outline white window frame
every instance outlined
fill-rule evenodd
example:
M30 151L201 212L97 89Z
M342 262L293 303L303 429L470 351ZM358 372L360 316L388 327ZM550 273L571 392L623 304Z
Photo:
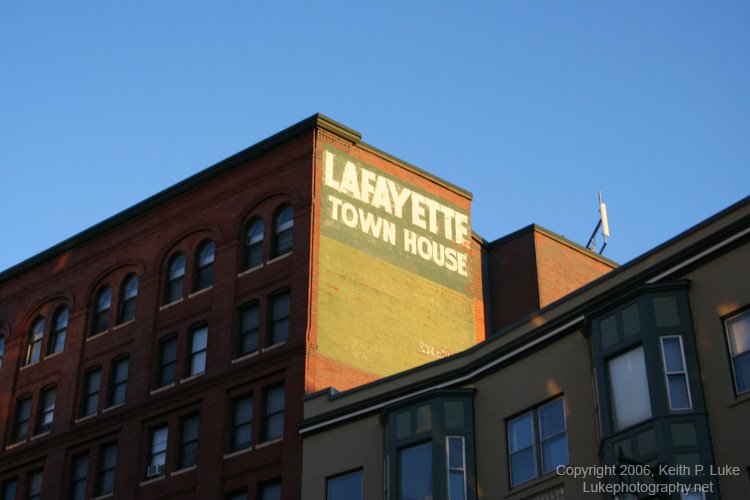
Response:
M466 454L465 437L461 435L447 435L445 438L446 462L446 492L449 500L453 500L450 497L450 473L453 471L458 471L463 473L463 498L468 498L467 495L466 458ZM450 439L460 439L462 456L462 468L451 468L450 463Z

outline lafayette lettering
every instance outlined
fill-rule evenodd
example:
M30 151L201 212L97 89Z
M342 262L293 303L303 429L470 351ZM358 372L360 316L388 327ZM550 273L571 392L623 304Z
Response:
M348 160L340 161L333 152L325 150L324 154L323 185L336 194L329 194L323 198L328 205L331 220L353 230L359 230L370 237L393 246L400 246L403 251L448 271L468 278L468 253L461 251L469 245L469 220L467 215L376 172ZM405 227L398 231L397 224L398 220L412 225L414 230ZM402 242L396 241L400 235Z

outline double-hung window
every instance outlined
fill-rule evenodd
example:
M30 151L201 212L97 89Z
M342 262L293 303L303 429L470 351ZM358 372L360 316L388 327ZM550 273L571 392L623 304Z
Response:
M117 461L117 451L118 447L116 442L103 445L99 449L97 468L97 475L95 489L95 495L99 496L113 493L114 489L116 465Z
M177 339L176 335L171 335L161 339L159 347L159 362L157 378L157 387L163 387L169 385L175 382L175 372L177 357Z
M554 471L558 465L568 464L568 451L563 399L559 398L522 414L508 421L507 425L508 433L508 445L511 487L514 487Z
M124 323L135 319L136 305L136 301L138 290L139 278L134 274L130 274L124 280L120 290L119 308L118 315L118 323Z
M725 327L727 333L735 385L735 390L737 395L746 393L750 391L750 309L731 317L725 320Z
M42 348L42 342L45 326L45 320L40 317L35 320L29 333L28 345L25 362L24 364L26 365L38 362L40 360Z
M186 468L197 464L198 446L200 421L199 414L195 413L181 418L179 428L179 441L177 459L177 469Z
M271 311L270 334L269 345L273 345L281 343L287 340L290 329L290 294L288 290L271 296Z
M101 375L102 373L100 368L96 368L85 372L83 392L81 400L81 411L80 413L82 417L95 414L98 410L99 396L101 384Z
M71 463L69 496L70 500L85 500L86 496L88 469L88 452L77 455L73 457Z
M660 337L667 392L670 410L688 410L692 408L691 398L685 360L683 344L681 336L664 336Z
M115 359L111 364L109 379L109 387L107 399L107 407L120 405L125 403L129 365L129 357L126 356Z
M189 358L186 364L187 370L187 376L194 376L204 373L206 368L206 354L207 348L208 326L201 326L190 331L190 341Z
M29 429L29 421L31 412L32 396L26 396L19 399L16 404L15 414L13 426L13 437L12 442L16 443L23 441L28 437Z
M170 261L167 278L167 283L165 287L165 294L164 303L167 304L174 302L182 298L183 293L183 289L186 259L184 254L180 253L173 256Z
M41 391L39 413L37 420L36 432L37 434L50 431L53 423L56 397L56 386L52 386Z
M53 318L53 323L50 336L47 353L51 354L62 351L64 347L65 340L68 323L69 311L66 306L61 306L56 312Z
M283 437L284 425L285 395L284 384L267 388L264 392L264 412L263 441L269 441Z
M248 227L245 252L246 252L245 265L244 269L250 269L259 266L263 261L263 250L264 228L264 223L262 219L255 219Z
M259 323L259 304L255 302L242 308L240 315L239 350L239 356L244 356L257 351L258 347Z
M168 426L165 424L160 426L152 428L150 434L150 442L147 460L147 469L146 473L147 477L154 477L164 475L163 469L166 462L168 435Z
M235 398L232 402L232 428L231 451L236 451L249 448L252 444L253 399L252 395Z
M42 470L37 470L32 472L27 475L26 488L26 500L41 500L43 476Z
M97 296L95 313L93 323L93 335L106 331L108 329L109 321L109 314L111 306L112 296L112 289L107 286L101 290Z
M215 243L211 240L207 240L200 245L197 252L196 257L195 273L193 285L193 291L198 291L210 287L213 282L213 271L215 248Z
M292 207L287 204L278 209L274 217L274 232L272 257L280 256L291 252L293 247L293 236L294 216Z

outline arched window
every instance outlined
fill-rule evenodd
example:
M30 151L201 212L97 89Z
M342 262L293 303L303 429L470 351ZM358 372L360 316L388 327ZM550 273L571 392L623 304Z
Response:
M134 274L130 274L123 280L120 291L119 300L118 323L123 323L135 319L136 301L139 281L138 276Z
M107 330L109 323L109 314L111 306L112 292L110 286L106 286L97 294L96 307L93 323L93 329L92 334L97 334Z
M293 209L288 205L284 205L278 209L274 217L274 235L272 252L274 257L286 254L292 251L293 243L293 230L294 220Z
M64 346L68 323L69 311L66 306L61 306L56 312L54 316L48 346L48 354L52 354L63 350Z
M173 302L182 298L183 292L183 286L185 270L185 255L179 252L170 259L167 283L165 289L165 304Z
M210 287L213 281L213 268L215 249L215 243L211 240L205 240L198 248L196 255L195 278L193 284L193 291L198 291Z
M39 316L34 322L29 332L28 344L25 362L26 365L38 362L40 360L43 336L45 327L45 319Z
M256 219L249 225L247 233L245 254L246 256L244 269L251 269L261 264L263 260L264 223L262 219Z

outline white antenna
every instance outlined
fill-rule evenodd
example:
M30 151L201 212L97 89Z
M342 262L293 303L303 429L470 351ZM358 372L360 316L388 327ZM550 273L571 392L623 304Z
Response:
M599 252L600 256L607 245L610 233L606 208L606 204L603 202L601 190L598 190L600 218L586 246L590 250L596 252L595 241L596 234L601 226L602 229L603 244Z

